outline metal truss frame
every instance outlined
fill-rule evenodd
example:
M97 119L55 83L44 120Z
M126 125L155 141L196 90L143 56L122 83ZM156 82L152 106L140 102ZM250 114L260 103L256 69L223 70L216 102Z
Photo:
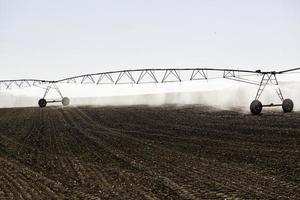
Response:
M243 77L246 74L250 75L261 74L255 71L244 70L224 69L202 68L174 68L170 69L166 68L167 69L145 69L129 70L115 71L99 73L76 76L58 80L56 82L62 83L66 83L97 84L97 85L104 84L129 84L152 83L160 83L177 82L190 81L201 80L205 80L209 79L208 72L211 71L218 72L222 72L224 76L214 77L215 78L225 78L229 79L233 76L236 81L252 81L241 77ZM237 72L245 74L238 76L233 75ZM124 79L127 79L127 82L120 82ZM260 82L256 82L257 86ZM146 81L146 75L148 79ZM182 75L184 72L185 76Z
M0 89L4 89L7 90L15 88L22 88L38 86L49 82L47 81L42 80L28 79L20 79L16 80L1 80L0 83Z

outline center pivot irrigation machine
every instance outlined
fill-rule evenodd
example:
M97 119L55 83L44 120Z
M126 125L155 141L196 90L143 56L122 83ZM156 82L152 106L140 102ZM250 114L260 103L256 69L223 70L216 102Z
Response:
M47 103L61 102L64 107L70 104L70 99L63 96L57 84L63 83L98 84L96 85L107 84L131 84L152 83L156 84L160 83L177 82L214 79L221 78L257 85L258 89L255 98L250 105L251 112L256 115L261 113L263 107L268 107L281 106L284 112L292 112L294 105L292 100L287 98L285 99L279 86L277 79L277 75L300 70L300 68L295 68L278 72L274 71L268 71L264 72L260 70L253 71L247 70L225 69L203 68L166 68L164 69L142 69L128 70L114 71L99 73L81 75L58 80L54 81L31 79L5 80L0 80L0 90L6 89L30 87L42 87L45 91L43 97L39 100L38 104L41 108L46 107ZM281 102L277 104L266 104L264 105L258 100L267 86L274 86L275 91ZM54 100L46 99L47 95L50 90L56 90L60 97L60 100ZM259 80L253 80L253 76L261 78Z

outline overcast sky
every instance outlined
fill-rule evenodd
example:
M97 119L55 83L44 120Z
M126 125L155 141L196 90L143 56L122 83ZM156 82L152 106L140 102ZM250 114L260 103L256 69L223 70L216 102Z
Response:
M47 0L0 0L0 79L21 78L34 78L55 79L79 74L131 68L160 67L228 67L244 69L281 69L300 66L300 0L205 0L106 0Z

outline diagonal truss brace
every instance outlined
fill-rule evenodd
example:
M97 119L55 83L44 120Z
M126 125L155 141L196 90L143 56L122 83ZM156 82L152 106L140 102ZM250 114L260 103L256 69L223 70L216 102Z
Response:
M136 83L138 84L141 83L141 82L145 76L147 74L154 82L155 83L159 83L159 82L156 77L153 71L151 70L149 70L145 69L147 70L142 70L140 73L140 74Z
M208 76L206 71L202 69L197 69L193 70L190 78L191 82L193 80L201 80L205 79L206 81L208 78ZM201 78L197 78L197 75L201 76L199 77Z
M117 79L114 84L118 84L120 80L121 80L124 75L126 75L130 80L132 84L135 84L136 82L133 77L130 71L122 71L124 72L120 72Z
M165 73L162 79L161 83L172 82L181 82L182 80L178 71L174 69L169 69L165 70ZM172 73L173 77L175 77L176 80L174 81L169 81L167 80L168 78Z
M260 83L256 81L246 78L241 77L238 73L238 75L236 75L236 71L230 70L224 70L223 74L223 78L225 79L241 82L254 85L259 85Z
M45 92L43 96L43 99L46 99L46 97L48 94L50 90L55 90L63 100L63 96L58 86L54 83L48 83L50 84L46 87Z

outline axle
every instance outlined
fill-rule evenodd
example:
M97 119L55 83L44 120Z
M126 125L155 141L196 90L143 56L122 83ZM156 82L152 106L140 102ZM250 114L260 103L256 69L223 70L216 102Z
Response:
M276 107L281 106L283 110L285 113L292 112L294 105L293 101L290 99L284 99L282 103L283 104L276 104L262 105L262 104L259 100L255 100L251 103L250 108L252 114L257 115L261 113L263 107Z
M61 102L63 106L68 106L70 103L70 99L67 97L63 97L62 100L47 100L43 98L39 100L38 105L42 108L46 107L48 103L57 103Z

